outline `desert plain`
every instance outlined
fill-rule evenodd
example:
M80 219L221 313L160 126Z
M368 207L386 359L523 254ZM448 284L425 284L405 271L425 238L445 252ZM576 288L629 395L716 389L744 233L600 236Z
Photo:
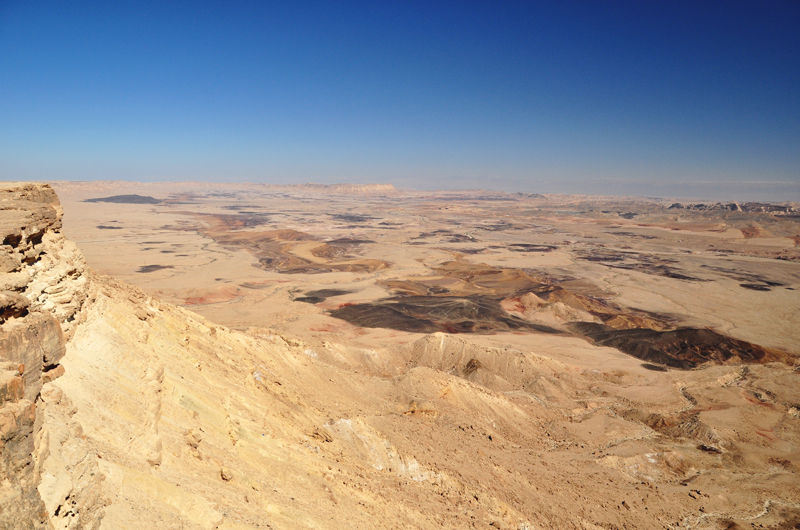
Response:
M797 528L800 523L800 209L797 204L677 201L654 198L544 195L479 191L424 192L379 185L292 185L96 182L54 182L64 222L53 230L74 245L79 265L62 274L87 299L62 320L66 341L63 374L45 385L41 398L80 426L81 444L103 482L75 506L95 506L91 522L97 528L712 528ZM68 504L52 457L46 457L40 491L52 521L65 521L61 507ZM71 491L81 491L73 472Z

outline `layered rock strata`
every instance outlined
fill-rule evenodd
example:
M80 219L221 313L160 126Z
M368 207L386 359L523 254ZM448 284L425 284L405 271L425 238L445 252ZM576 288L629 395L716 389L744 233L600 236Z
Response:
M0 487L0 528L66 528L73 527L90 528L99 524L99 509L83 510L80 514L71 512L66 505L85 495L74 490L73 478L86 481L74 466L91 467L93 460L80 437L71 432L67 439L53 439L55 433L80 429L67 415L59 416L57 406L44 407L47 401L58 402L52 395L58 392L48 385L65 372L60 363L65 353L65 341L80 320L80 311L87 297L84 260L74 245L60 234L62 212L56 193L48 186L25 184L5 184L0 190L0 363L0 449L3 481ZM65 444L74 447L73 452L62 463L58 480L61 494L54 497L52 485L57 476L42 469L53 451Z

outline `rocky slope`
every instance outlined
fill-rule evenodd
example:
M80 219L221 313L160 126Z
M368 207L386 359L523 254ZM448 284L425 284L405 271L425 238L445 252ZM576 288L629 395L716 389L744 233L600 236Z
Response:
M652 371L615 349L594 347L575 338L576 364L566 364L529 351L487 347L440 332L404 346L373 350L323 341L307 342L263 328L240 333L148 296L132 286L89 271L77 249L60 234L60 205L49 186L5 184L0 191L2 326L0 333L0 436L0 528L219 529L252 528L751 528L788 528L800 521L800 425L798 372L791 363L713 366L693 371ZM627 367L623 370L604 370L603 356ZM586 359L599 359L588 369Z

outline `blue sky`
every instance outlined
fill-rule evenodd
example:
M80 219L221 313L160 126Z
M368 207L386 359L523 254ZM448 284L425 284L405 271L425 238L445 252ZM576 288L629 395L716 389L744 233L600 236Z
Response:
M157 2L59 3L0 0L0 178L7 180L117 179L288 182L391 182L397 186L436 189L477 187L515 191L626 193L673 196L709 194L739 198L800 198L800 3L794 1L746 2L359 2Z

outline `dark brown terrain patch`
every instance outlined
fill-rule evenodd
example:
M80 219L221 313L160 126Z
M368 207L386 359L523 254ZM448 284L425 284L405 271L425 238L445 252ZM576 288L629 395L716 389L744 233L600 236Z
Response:
M454 233L449 230L443 229L433 231L429 232L422 232L417 236L410 239L414 240L423 239L440 236L441 235L451 235Z
M483 248L456 248L452 247L448 248L442 247L439 249L442 250L459 254L475 255L487 252L487 250Z
M325 298L321 297L305 296L300 296L302 297L297 297L292 300L306 303L313 304L311 305L316 304L325 301Z
M721 364L741 362L746 363L761 363L786 360L786 354L723 335L709 329L683 328L667 331L658 331L650 329L632 329L616 330L601 324L580 322L569 325L570 329L588 338L599 345L612 347L639 359L652 363L683 369L694 369L706 363Z
M642 363L641 366L646 369L648 370L662 372L667 372L668 368L664 366L650 364L648 363Z
M522 227L518 227L510 223L502 222L497 224L487 225L481 226L481 229L494 232L500 232L508 230L522 229Z
M478 240L471 236L463 234L455 234L446 241L452 243L460 243L477 242Z
M354 291L342 289L319 289L321 290L316 290L305 293L306 296L314 296L321 297L326 299L330 297L334 297L352 293Z
M352 293L354 291L339 289L319 289L321 290L310 291L305 293L304 296L294 298L295 301L298 301L312 304L316 304L324 301L328 298L339 296Z
M482 364L478 359L472 358L465 366L463 370L464 377L468 377L479 369L483 368Z
M518 243L514 244L509 244L507 248L512 251L519 252L550 252L558 248L555 246L549 245L529 244Z
M329 245L334 246L340 246L347 247L356 246L364 244L372 244L376 241L366 239L346 238L338 238L340 239L335 239L325 242Z
M334 219L335 219L351 223L365 223L369 221L381 219L367 215L349 214L327 214Z
M475 264L462 259L457 259L432 268L436 275L403 279L380 280L379 285L396 294L395 300L401 300L431 298L430 304L436 305L435 300L443 298L454 299L480 299L501 308L501 302L517 298L530 292L550 303L559 302L576 309L587 312L599 318L608 326L615 329L647 328L657 330L673 329L675 323L672 317L629 308L625 310L606 300L572 291L558 285L555 279L537 275L535 271L509 268L498 268L483 264ZM429 310L424 310L424 318L441 323L446 322L452 327L455 319L450 316L431 316ZM459 326L456 332L468 332L473 328ZM504 323L499 329L507 329L508 325ZM483 332L479 325L476 329ZM493 317L487 320L498 320Z
M637 238L649 240L658 239L657 236L646 235L629 232L618 231L616 232L606 232L611 235L622 236Z
M152 265L147 265L139 267L137 271L139 273L148 273L157 271L165 269L172 269L175 267L171 265L159 265L156 264Z
M723 276L742 282L741 287L756 290L770 290L771 287L780 287L785 285L784 283L767 278L763 274L750 272L737 269L707 265L703 264L701 267L718 273Z
M374 303L349 305L329 312L331 316L365 328L382 328L421 333L431 333L439 331L445 331L444 326L430 320L405 314L392 305L383 305Z
M630 264L608 265L610 268L614 268L642 272L646 274L682 280L689 281L708 281L696 277L685 274L678 269L664 265L661 265L649 263L640 263L636 264Z
M649 254L629 252L604 251L579 251L576 259L601 263L606 266L612 268L641 272L646 274L689 281L708 281L687 274L672 265L679 261L671 258L666 258Z
M746 289L757 291L766 291L764 292L771 291L771 290L769 286L759 284L741 283L740 286Z
M403 331L430 333L436 332L459 333L491 333L499 331L520 330L559 334L558 330L542 325L532 323L506 313L497 300L488 297L474 296L467 298L444 296L433 297L425 296L392 297L376 302L349 305L329 311L329 315L362 327L392 329Z
M257 227L268 223L271 219L265 213L255 212L244 214L241 212L237 215L215 215L216 220L230 230L244 229Z
M244 209L262 209L266 207L260 205L246 204L243 205L232 205L222 206L221 208L225 210L231 210L236 211Z
M615 262L624 261L625 257L620 256L616 255L612 255L602 254L603 255L580 256L576 259L593 262Z

